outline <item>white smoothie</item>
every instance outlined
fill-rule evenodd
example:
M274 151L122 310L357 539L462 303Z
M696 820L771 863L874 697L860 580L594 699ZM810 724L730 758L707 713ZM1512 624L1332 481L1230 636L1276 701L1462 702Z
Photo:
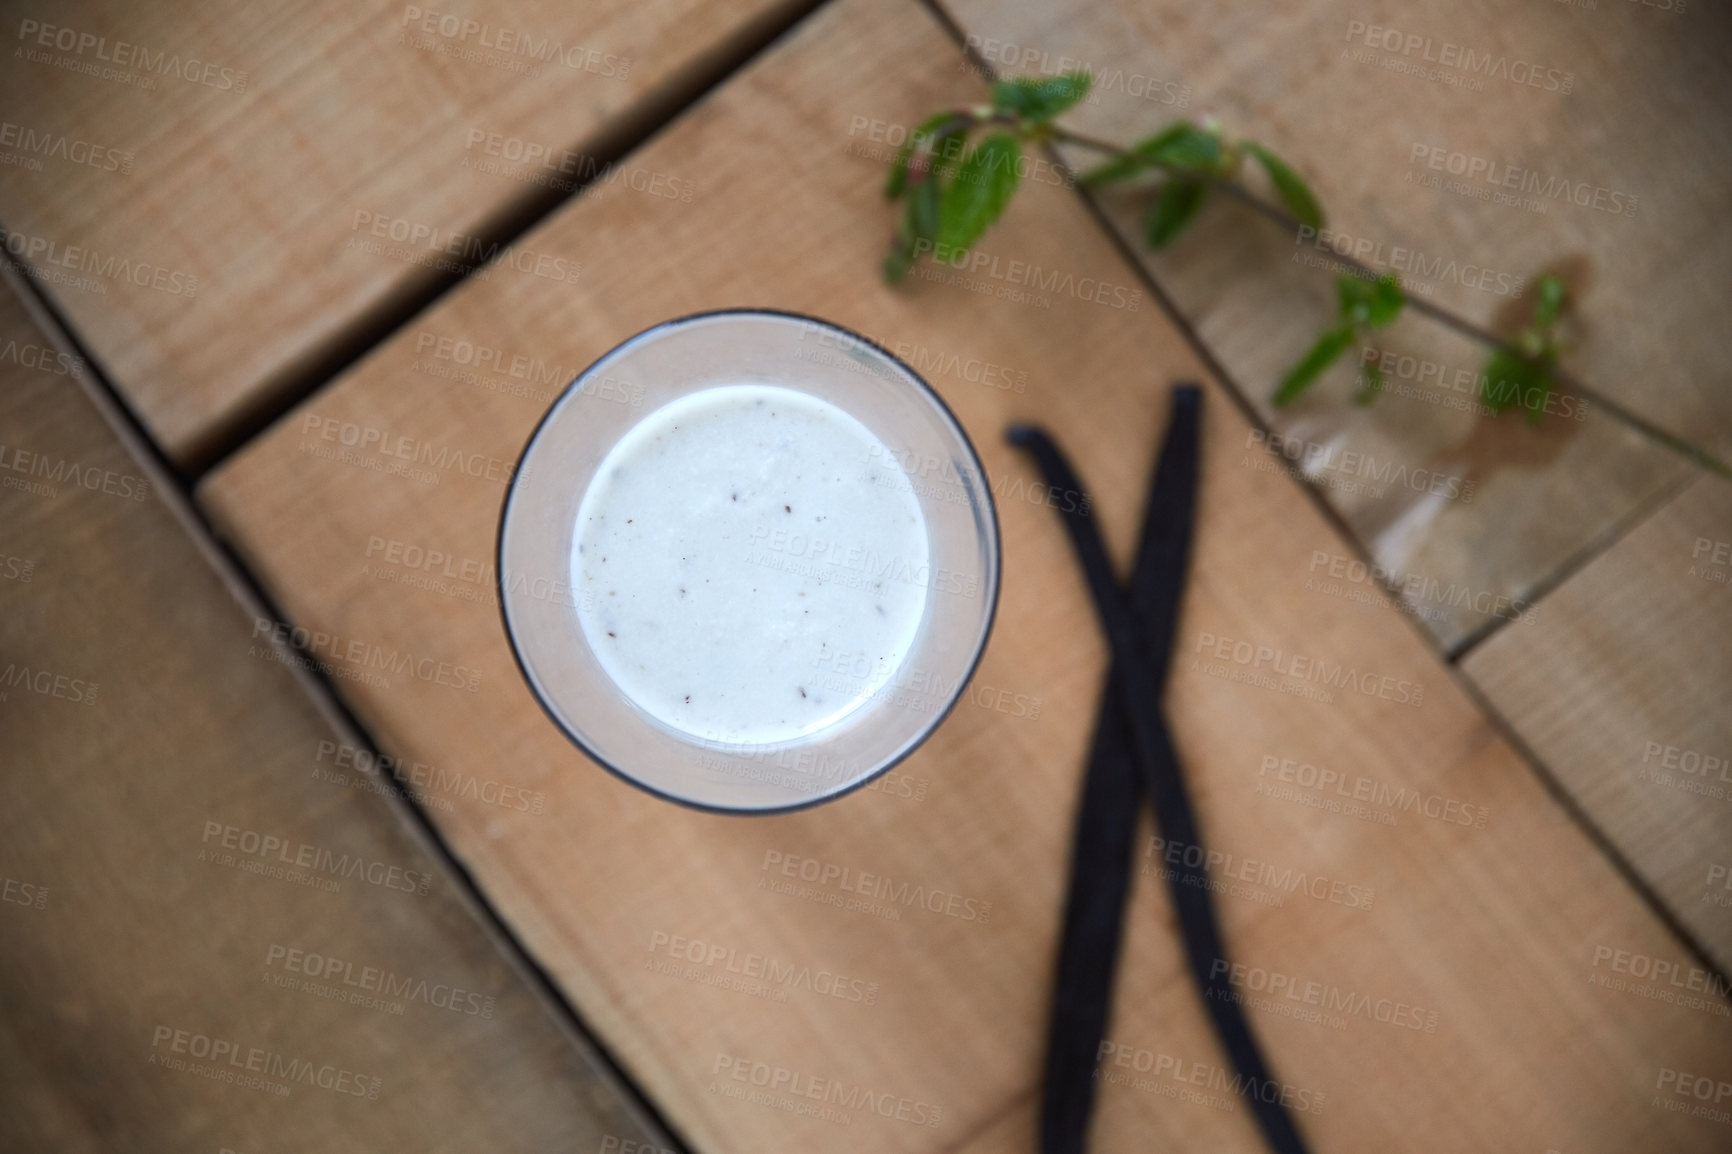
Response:
M926 607L929 546L925 519L911 486L874 483L871 473L895 468L893 455L862 422L825 400L787 388L745 384L707 388L659 408L630 429L606 455L581 503L574 532L572 579L581 627L600 664L626 697L659 722L707 741L771 744L800 738L843 719L893 676L914 644ZM857 680L824 676L838 654L874 675Z

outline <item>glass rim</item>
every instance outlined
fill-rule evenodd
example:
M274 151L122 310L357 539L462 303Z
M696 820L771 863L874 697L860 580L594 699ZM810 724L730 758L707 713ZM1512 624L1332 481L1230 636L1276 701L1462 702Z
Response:
M628 337L597 356L566 385L539 418L521 450L502 500L495 537L495 590L509 649L521 676L539 707L565 738L609 774L648 794L700 812L742 817L783 815L811 809L840 799L881 779L922 747L952 713L978 669L996 621L1003 563L1001 530L990 482L979 485L986 515L985 524L991 543L987 579L990 589L979 637L952 694L906 746L878 767L849 784L813 798L775 806L749 807L720 805L674 794L633 775L603 756L562 717L527 664L512 621L505 577L505 533L527 460L551 422L590 374L600 365L638 343L690 323L721 318L773 318L797 321L830 330L860 343L894 364L938 410L967 454L976 475L986 481L987 471L970 437L950 406L920 373L880 343L843 325L794 310L744 306L698 311L661 321Z

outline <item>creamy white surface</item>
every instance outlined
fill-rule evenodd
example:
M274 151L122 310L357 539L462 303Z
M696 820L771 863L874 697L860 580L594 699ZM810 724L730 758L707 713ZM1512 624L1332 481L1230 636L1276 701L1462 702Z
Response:
M581 503L574 534L572 574L582 631L605 671L627 697L655 719L703 739L770 744L807 735L848 715L897 671L918 633L926 603L929 550L925 519L910 486L873 484L867 475L883 471L893 456L863 423L827 401L786 388L733 384L692 393L647 415L608 452Z

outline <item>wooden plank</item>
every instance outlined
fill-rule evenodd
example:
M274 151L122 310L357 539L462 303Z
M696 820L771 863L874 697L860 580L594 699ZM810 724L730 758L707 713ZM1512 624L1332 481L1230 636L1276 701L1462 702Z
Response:
M384 692L347 678L340 687L390 750L456 770L510 764L548 798L557 823L510 822L469 803L434 818L534 954L672 1120L702 1149L1028 1150L1071 815L1105 654L1055 513L1000 433L1012 418L1044 421L1085 465L1105 534L1122 557L1133 531L1171 379L1202 374L1184 339L1135 293L1131 272L1068 189L1036 181L1020 194L984 251L1000 263L968 284L919 280L893 291L875 279L889 221L874 125L909 125L930 108L980 95L924 9L839 0L704 102L635 158L646 167L693 165L726 191L689 206L578 199L525 240L594 269L594 280L559 293L514 280L467 284L213 475L200 498L295 620L330 635L422 650L482 671L476 694L416 683ZM547 404L504 375L445 376L459 342L572 370L654 321L741 303L808 310L856 328L921 364L973 437L995 486L1007 560L996 631L965 703L902 769L908 790L868 791L804 813L740 821L667 806L615 780L562 741L515 676L497 613L462 576L491 557L505 473ZM1245 459L1246 421L1210 382L1197 561L1181 627L1171 713L1210 840L1224 853L1222 913L1231 950L1248 965L1363 995L1402 1025L1346 1014L1317 1023L1252 1009L1281 1078L1324 1108L1302 1118L1320 1149L1718 1149L1722 1131L1648 1106L1659 1067L1713 1070L1732 1060L1723 1018L1605 996L1588 987L1595 942L1615 939L1658 954L1678 947L1479 715L1413 629L1393 614L1308 597L1302 587L1314 551L1344 548L1299 487ZM1105 1087L1098 1148L1260 1149L1242 1102L1181 1099L1175 1069L1206 1087L1222 1062L1185 974L1160 883L1140 877L1112 1037L1137 1077ZM1489 809L1485 829L1424 818L1386 795L1367 819L1318 809L1279 780L1285 758L1387 789ZM1418 707L1336 688L1329 702L1232 680L1237 641L1352 666ZM734 1096L776 1072L943 1113L933 1129L852 1108L846 1124ZM860 1002L793 989L718 988L751 956L865 982ZM973 903L952 916L882 894L858 910L827 867ZM418 460L419 477L357 443L383 437ZM1011 261L1059 274L1027 303ZM453 559L425 571L428 549Z
M371 328L448 275L446 267L493 251L483 240L534 205L597 173L602 156L726 60L800 6L787 0L551 2L351 4L328 0L280 9L221 2L150 10L79 0L10 22L8 67L0 72L0 104L7 109L0 147L0 219L159 441L180 461L199 460L259 409L300 387ZM604 185L625 196L702 196L701 173L605 170ZM498 275L580 276L517 248L503 251Z
M523 974L499 952L442 863L378 792L394 782L338 763L345 747L186 534L143 470L126 454L44 334L31 323L7 282L0 310L0 731L5 735L0 810L0 1147L13 1151L597 1149L605 1137L654 1138Z
M1217 115L1229 134L1264 141L1296 165L1317 190L1342 245L1473 323L1507 333L1529 304L1510 294L1554 262L1580 273L1582 318L1564 362L1593 389L1709 452L1732 453L1732 395L1723 387L1729 340L1713 311L1732 285L1732 234L1717 225L1728 205L1732 128L1718 112L1729 93L1720 50L1729 32L1726 10L1697 4L1677 12L1631 3L1505 5L1428 0L1396 6L1313 0L1271 14L1263 4L1225 4L1202 14L1181 3L1021 5L1003 0L955 0L945 5L996 68L1034 73L1087 64L1101 76L1099 98L1064 119L1094 137L1131 143L1179 116ZM1292 408L1276 412L1268 402L1276 383L1329 321L1335 307L1329 249L1303 243L1239 206L1211 205L1191 234L1157 257L1141 241L1140 198L1125 190L1100 197L1113 220L1249 400L1299 450L1334 454L1312 476L1380 565L1413 584L1412 610L1446 648L1500 623L1510 601L1526 602L1562 566L1684 478L1682 462L1590 404L1562 400L1542 427L1484 420L1471 411L1485 350L1428 320L1410 316L1376 337L1372 355L1389 353L1391 391L1368 409L1353 405L1354 366L1337 368ZM1424 489L1370 480L1380 466L1440 472L1472 500L1441 500ZM1535 186L1513 205L1487 177ZM1489 71L1441 65L1471 52ZM1505 80L1539 65L1538 87ZM1099 158L1081 149L1065 151L1079 165Z
M1732 724L1726 706L1732 687L1732 484L1704 475L1541 601L1545 626L1524 636L1495 636L1466 656L1463 668L1714 958L1722 972L1732 970L1732 797Z

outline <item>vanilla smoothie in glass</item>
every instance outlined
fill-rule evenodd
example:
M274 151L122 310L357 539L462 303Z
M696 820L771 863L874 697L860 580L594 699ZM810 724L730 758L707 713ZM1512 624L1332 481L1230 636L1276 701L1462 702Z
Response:
M887 449L862 423L827 401L788 388L728 384L700 391L666 405L632 428L604 459L578 511L572 567L582 629L604 670L639 707L666 724L708 740L760 744L794 740L840 720L879 687L911 652L926 607L927 585L899 576L928 569L927 529L918 499L910 488L881 486L862 476L862 463L889 462ZM837 692L815 674L813 657L830 650L869 654L876 676ZM841 536L869 562L865 572L826 565L813 555Z
M999 558L996 520L977 457L951 412L911 370L870 342L824 322L782 313L738 310L671 321L627 341L587 370L554 405L528 444L501 517L499 577L502 611L514 652L539 703L572 741L607 768L654 793L705 809L774 813L848 793L888 769L930 735L961 692L986 642L996 602Z

